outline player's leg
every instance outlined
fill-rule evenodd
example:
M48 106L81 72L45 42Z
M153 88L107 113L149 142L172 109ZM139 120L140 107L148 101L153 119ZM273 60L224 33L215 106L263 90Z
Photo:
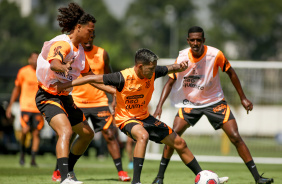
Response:
M20 165L24 165L25 163L25 158L26 146L25 148L26 137L30 130L30 113L28 112L21 112L21 117L20 121L21 125L22 130L21 128L20 146Z
M189 149L187 146L186 142L178 135L174 132L164 138L161 142L169 146L174 149L175 149L185 165L191 169L196 176L202 170L196 159L193 154Z
M72 127L73 131L78 135L72 143L69 155L69 172L73 172L74 165L75 165L77 161L85 151L92 140L94 136L94 132L89 125L86 119L84 121L80 123L73 126Z
M132 179L128 176L127 172L123 171L121 156L120 152L120 148L117 140L115 136L115 131L116 127L111 127L113 128L107 128L109 129L102 130L102 134L105 139L107 143L107 147L110 154L113 159L115 165L118 172L119 178L119 180L124 181L129 181Z
M31 157L31 166L37 166L35 159L37 153L39 149L40 139L40 131L43 127L44 126L44 122L43 118L40 113L33 113L32 116L32 140Z
M235 119L232 119L222 125L222 128L226 134L229 138L232 143L236 148L239 155L241 157L251 173L257 183L272 183L274 179L270 178L262 178L259 174L256 166L254 162L250 152L247 146L241 137L239 133L237 124Z
M61 181L64 181L67 177L68 171L69 173L68 167L69 157L68 159L69 151L69 145L72 134L72 128L68 118L65 114L56 114L51 120L49 124L57 134L58 136L58 138L56 146L56 152L58 168L59 168L61 176Z
M153 182L153 184L162 184L163 182L165 172L170 160L171 156L173 155L174 149L171 147L167 145L165 145L164 148L163 153L159 167L159 170L157 176ZM176 116L174 120L173 129L180 137L186 129L190 127L190 125L183 119L178 116Z
M129 120L132 122L127 124L121 129L126 135L133 137L132 138L136 140L136 144L134 149L133 158L133 164L134 166L133 171L133 175L132 184L142 183L140 181L141 172L143 167L143 166L146 149L147 144L149 139L149 135L145 128L141 125L143 123L137 120Z

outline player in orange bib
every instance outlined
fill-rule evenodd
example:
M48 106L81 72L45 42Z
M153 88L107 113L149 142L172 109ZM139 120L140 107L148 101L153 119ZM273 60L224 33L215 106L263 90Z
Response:
M36 77L38 81L39 89L36 95L36 103L38 108L54 131L57 133L58 137L56 148L56 152L58 167L60 171L62 184L79 184L84 183L76 179L73 170L74 166L86 149L93 138L94 134L83 113L74 103L71 94L72 89L69 89L63 92L57 91L53 86L56 82L60 82L64 83L76 79L80 74L85 75L93 75L93 74L84 54L84 50L81 44L89 41L94 31L96 19L91 15L84 12L84 10L74 3L70 3L67 7L59 8L59 14L57 19L62 30L62 32L67 32L68 35L64 34L57 36L49 41L45 42L37 61ZM112 94L115 93L115 89L109 86L97 85L93 84L93 86L103 89ZM70 140L74 131L78 136L73 142L69 150Z
M151 140L157 143L163 143L177 150L178 153L185 165L193 171L196 176L202 170L194 156L188 148L184 140L172 130L169 126L150 115L148 111L148 105L151 99L154 88L154 80L171 73L184 71L188 66L186 60L180 63L167 66L157 66L158 57L154 53L147 49L141 49L136 52L135 59L135 65L133 68L129 68L116 73L83 77L67 83L57 83L58 91L63 91L69 87L94 82L115 86L117 89L116 93L117 103L115 114L116 123L120 130L133 139L137 141L135 146L133 162L134 166L134 172L132 184L136 184L141 183L140 178L141 172L143 165L147 142Z
M204 45L205 40L203 28L195 26L189 29L187 41L190 47L179 52L179 55L175 63L180 63L183 61L188 61L189 67L183 72L171 75L163 89L163 91L155 112L154 117L161 116L163 104L171 91L171 101L174 106L180 108L175 118L173 128L177 134L182 135L185 130L191 126L194 126L203 115L206 115L211 124L215 130L222 128L236 148L239 154L252 174L256 182L260 184L273 182L273 178L264 178L260 176L250 153L246 145L239 134L236 121L226 101L220 84L219 73L219 67L224 72L226 72L239 95L243 106L247 111L251 111L253 108L253 104L246 98L237 75L232 67L221 51L213 47ZM159 168L159 172L153 184L162 184L166 168L173 153L174 149L166 145L163 152L163 156Z
M101 132L106 141L109 152L113 159L118 172L119 180L124 181L130 181L131 178L128 176L127 172L123 171L119 145L114 135L116 127L113 121L113 116L110 111L108 104L108 99L105 92L93 87L89 84L73 87L72 95L75 103L83 112L86 118L86 119L90 118L94 128L95 132L103 131ZM111 69L109 63L110 62L109 57L107 53L104 49L97 46L93 45L93 41L95 38L95 31L94 31L90 41L82 44L85 51L85 55L88 62L92 71L95 75L107 73L111 73ZM54 171L53 178L57 178L58 174L58 171ZM114 106L116 101L113 101Z
M20 165L25 165L25 147L26 135L30 130L32 134L31 161L31 166L37 166L35 159L37 153L39 148L40 139L39 134L44 125L44 121L42 116L36 106L35 100L35 96L38 88L36 77L36 63L38 56L38 52L32 52L28 59L29 65L22 67L19 71L15 82L15 86L12 93L11 97L10 102L7 108L6 115L9 119L11 116L11 109L13 104L20 94L20 100L19 98L21 113L21 117L20 122L21 120L22 133L20 141L21 146L20 149Z

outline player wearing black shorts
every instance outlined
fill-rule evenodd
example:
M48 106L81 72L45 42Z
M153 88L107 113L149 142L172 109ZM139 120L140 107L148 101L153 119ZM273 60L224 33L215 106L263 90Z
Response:
M26 141L27 135L29 132L32 134L31 155L31 159L30 166L37 166L36 159L36 155L39 149L40 139L40 131L44 125L44 121L42 116L36 106L35 100L35 96L38 89L37 85L36 74L36 64L38 56L38 52L32 52L28 60L29 65L22 67L19 71L16 78L15 82L15 86L13 90L9 104L6 111L6 115L9 119L11 116L11 112L13 103L15 102L18 96L20 96L20 100L19 100L21 112L21 116L20 121L21 125L20 152L20 165L25 165Z
M60 92L72 86L80 85L88 83L103 83L107 85L115 86L117 89L116 93L117 105L115 113L116 124L126 135L131 137L136 140L136 146L135 144L133 163L134 163L134 171L132 184L140 183L140 177L143 166L144 159L147 143L150 140L168 145L176 149L184 164L192 170L196 176L202 170L194 156L188 148L184 140L179 136L167 125L151 116L148 111L148 105L151 99L154 88L154 82L156 78L164 76L169 73L184 71L187 67L187 62L183 62L179 64L175 64L167 66L157 66L158 57L154 53L147 49L141 49L136 52L135 59L135 65L133 68L129 68L116 73L83 77L67 83L57 83L56 86Z
M205 115L215 130L222 128L236 148L239 155L243 160L251 173L256 183L263 184L268 184L273 182L273 178L265 178L259 175L258 171L248 148L239 134L236 121L230 109L225 100L223 92L220 84L219 71L219 67L224 72L226 72L239 95L243 106L247 111L247 113L253 109L253 104L246 98L237 75L232 67L221 51L213 47L204 45L205 40L203 29L196 26L189 28L187 41L190 47L179 52L179 55L175 63L179 63L184 60L189 62L189 66L184 72L171 75L163 89L160 100L154 113L154 117L161 117L162 109L163 104L171 91L171 101L179 110L174 121L173 128L178 135L182 135L184 131L192 125L193 127L203 115ZM152 184L163 184L164 174L171 157L173 153L174 149L166 145L164 149L158 174Z

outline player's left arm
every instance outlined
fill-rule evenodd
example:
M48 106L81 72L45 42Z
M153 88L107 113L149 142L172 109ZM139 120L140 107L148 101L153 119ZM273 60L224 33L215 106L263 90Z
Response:
M240 97L241 101L241 103L247 111L247 113L253 109L253 105L251 101L247 99L242 88L240 81L234 69L230 66L230 67L226 72L228 75L237 92Z
M188 67L188 61L182 61L182 62L178 64L177 63L175 64L165 66L168 68L168 74L173 73L185 71Z

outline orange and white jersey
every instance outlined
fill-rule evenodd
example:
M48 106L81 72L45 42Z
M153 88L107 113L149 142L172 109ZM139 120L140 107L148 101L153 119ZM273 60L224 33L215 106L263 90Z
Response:
M230 68L230 64L221 51L213 47L204 45L205 50L203 54L200 58L194 58L190 48L185 49L180 52L178 57L175 63L180 63L183 61L188 61L188 67L185 71L175 74L169 74L170 77L176 80L173 86L170 97L172 105L179 108L183 107L196 108L200 108L208 106L216 103L225 98L224 96L219 77L218 68L220 67L223 72L225 72Z
M74 87L72 93L73 98L76 105L81 108L86 108L97 107L108 106L108 99L104 91L98 89L94 87L89 84L84 84L86 85L76 86ZM104 74L104 67L105 65L103 56L104 52L104 49L93 45L93 49L90 51L85 51L85 55L86 59L88 62L93 73L97 75L100 74Z
M87 73L90 68L88 63L85 58L84 49L80 43L78 49L73 45L68 35L63 34L56 37L51 40L44 43L42 50L39 56L37 61L37 65L36 74L39 86L43 89L49 93L56 95L68 95L72 90L72 88L68 88L63 92L58 93L54 88L50 87L50 85L55 83L59 81L59 82L63 83L71 81L75 79L82 73ZM59 59L63 63L73 62L71 65L71 70L69 70L69 74L67 76L62 72L58 72L52 71L50 67L50 63L54 59Z
M31 67L33 66L28 65L23 67L18 71L17 77L15 81L15 86L17 86L21 88L20 98L19 99L20 107L21 111L36 113L39 113L39 111L36 105L35 98L38 88L36 77L36 70Z
M124 122L130 119L130 118L139 119L141 120L146 118L149 116L148 105L151 99L153 91L154 91L154 86L155 72L151 79L140 79L136 74L134 70L134 68L129 68L122 71L120 72L123 76L124 80L124 86L121 92L117 91L116 94L116 98L117 102L115 118L116 122L116 125L119 126Z

